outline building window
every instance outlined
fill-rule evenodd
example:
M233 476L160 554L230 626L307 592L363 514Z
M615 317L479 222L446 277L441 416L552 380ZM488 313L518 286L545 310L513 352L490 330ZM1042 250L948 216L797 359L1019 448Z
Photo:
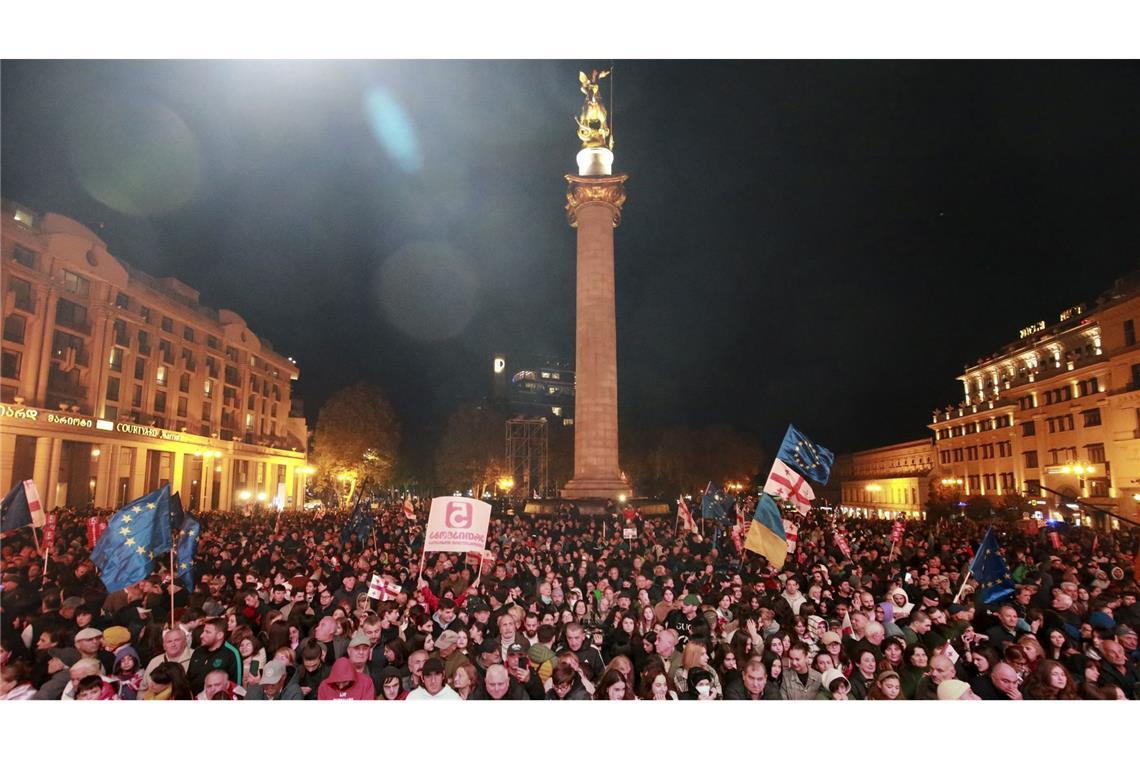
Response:
M1035 450L1024 452L1025 464L1025 468L1039 468L1038 457L1038 452Z
M1079 385L1079 395L1082 397L1094 394L1099 393L1102 389L1099 383L1099 378L1094 377L1080 382Z
M205 361L206 361L207 372L210 378L219 378L219 362L215 357L207 356Z
M220 342L215 336L211 335L207 335L206 341L208 348L216 350L220 348Z
M971 446L966 447L967 461L976 461L978 458L978 450L977 446Z
M179 390L184 393L188 393L190 386L191 375L187 373L183 373L180 377Z
M109 357L109 366L113 371L121 372L123 363L124 352L122 348L114 347L111 351Z
M1035 425L1034 421L1022 422L1022 432L1023 436L1035 436Z
M984 488L991 491L996 490L997 486L997 479L995 474L991 473L984 474Z
M67 270L63 270L62 285L64 289L82 297L86 297L89 295L90 283L86 278L71 272Z
M120 386L120 382L119 378L111 376L108 380L105 398L109 401L119 401Z
M189 326L185 326L183 332L184 340L191 343L195 343L195 334L193 329Z
M130 298L126 293L120 292L116 294L115 301L116 307L125 310L129 309L130 303Z
M12 295L12 304L19 310L31 313L35 313L35 301L33 289L31 283L19 278L13 277L9 279L8 290Z
M138 336L138 353L144 356L150 356L151 352L151 347L149 341L149 333L139 329Z
M142 401L143 387L140 385L134 385L132 396L132 407L141 407Z
M1103 443L1097 443L1095 444L1090 444L1085 446L1087 459L1091 463L1105 463L1105 448Z
M21 359L21 353L4 350L0 354L0 376L11 379L19 379L20 375Z
M16 244L13 249L12 254L12 260L30 269L36 269L37 257L37 253Z
M52 353L53 357L64 361L73 360L76 364L86 367L88 363L88 358L84 349L84 339L56 329L53 335Z
M177 407L177 416L180 418L184 418L187 416L188 400L186 397L179 397Z
M151 321L151 311L149 307L143 306L140 305L140 310L139 312L141 317L148 325Z
M115 344L120 346L129 347L129 336L128 336L126 323L121 320L115 320L113 326L113 337Z
M23 344L26 330L26 318L18 314L12 314L4 319L3 334L3 339L9 341L16 343Z
M170 341L160 339L159 344L159 354L161 355L162 361L168 364L174 364L172 348Z
M981 448L982 448L982 459L990 459L994 458L994 444L983 444Z
M999 457L1008 457L1012 455L1012 444L1007 441L1005 442L999 442L997 445L997 452Z
M1124 342L1125 346L1130 346L1136 344L1136 338L1134 324L1133 320L1129 319L1124 321L1123 325L1124 337Z
M117 419L119 415L119 410L117 406L113 405L106 405L104 412L104 419L113 420Z
M949 464L951 452L948 450L943 450L939 452L940 454L940 464Z
M155 412L160 413L165 412L166 402L166 393L162 391L156 391L155 395L154 406Z
M161 320L161 327L162 331L169 333L174 333L174 328L172 319L168 317L163 317Z
M196 362L194 353L191 349L183 348L181 354L181 358L184 366L188 371L193 372L196 370Z
M227 346L225 350L225 354L228 361L233 361L231 362L237 363L238 359L238 353L237 349L233 347Z
M156 369L156 382L158 386L165 387L167 383L167 374L165 366L159 365Z
M56 310L56 318L57 324L84 332L88 329L87 324L87 309L83 306L61 298L58 300Z
M251 413L247 413L245 417L245 428L248 429L252 428L253 424L254 415Z
M140 357L136 359L134 374L134 379L139 380L143 380L145 376L146 361Z
M980 489L980 475L968 475L968 487L971 493L977 493Z
M204 381L203 388L204 397L208 399L213 397L213 390L214 384L212 380L208 379Z
M1101 419L1100 408L1095 408L1097 409L1086 410L1082 412L1084 419L1083 425L1086 427L1101 426Z
M1025 480L1025 491L1027 496L1032 496L1036 497L1041 495L1040 488L1040 480Z
M202 406L201 417L202 421L208 422L212 416L212 406L211 402L207 401L203 401Z

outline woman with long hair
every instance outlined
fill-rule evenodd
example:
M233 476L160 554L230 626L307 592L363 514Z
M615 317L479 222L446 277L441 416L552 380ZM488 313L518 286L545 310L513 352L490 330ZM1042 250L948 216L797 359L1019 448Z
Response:
M723 694L719 677L710 667L710 661L705 642L696 640L689 640L683 649L681 666L677 669L674 675L674 685L682 697L686 697L689 683L689 670L699 668L709 672L713 689L717 695Z
M194 697L185 672L180 664L170 662L159 664L151 673L149 679L149 688L140 696L144 700L164 701L168 700L181 701L193 701Z
M658 658L647 665L640 678L641 687L638 692L639 699L647 701L663 701L678 700L678 695L669 680L663 663Z
M905 664L900 672L900 676L903 693L907 700L915 699L918 684L922 677L930 671L930 653L926 646L916 643L907 647L904 653Z
M875 683L867 693L866 700L870 701L891 700L900 701L905 699L901 686L901 680L899 674L892 670L883 670L877 677Z
M1023 692L1027 700L1078 700L1076 685L1062 664L1054 660L1043 660L1035 671L1027 678Z
M607 672L600 681L595 691L594 700L623 701L634 700L635 696L629 687L625 677L620 670L613 669Z
M465 662L457 668L449 681L450 686L462 699L467 700L470 696L479 686L479 680L477 671L474 665L469 662Z

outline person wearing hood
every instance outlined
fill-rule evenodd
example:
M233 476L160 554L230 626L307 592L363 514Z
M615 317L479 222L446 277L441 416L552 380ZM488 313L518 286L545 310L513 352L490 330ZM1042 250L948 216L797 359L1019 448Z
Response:
M853 698L850 696L851 684L840 669L832 668L824 672L821 676L821 688L816 696L816 700L839 701L847 701Z
M905 589L900 586L892 588L886 596L895 608L895 619L901 619L909 617L914 609L914 604L910 601L909 596Z
M135 700L138 694L142 689L144 674L137 651L129 643L115 649L115 662L112 674L119 682L119 698L123 700Z
M358 671L348 657L340 657L332 665L329 676L319 684L317 699L321 701L349 700L360 701L373 701L375 697L375 690L372 680L367 674Z

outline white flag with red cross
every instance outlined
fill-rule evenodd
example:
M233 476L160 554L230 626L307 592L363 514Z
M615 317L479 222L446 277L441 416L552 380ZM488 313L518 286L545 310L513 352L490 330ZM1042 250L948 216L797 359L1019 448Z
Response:
M803 515L807 515L811 507L811 502L815 497L814 492L807 480L793 469L777 458L773 463L769 476L764 487L764 492L780 500L789 501Z

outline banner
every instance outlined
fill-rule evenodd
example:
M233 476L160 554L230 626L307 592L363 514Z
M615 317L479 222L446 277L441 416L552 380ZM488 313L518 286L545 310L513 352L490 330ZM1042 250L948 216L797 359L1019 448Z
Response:
M903 533L904 527L902 521L896 520L893 525L891 536L891 543L898 543Z
M633 540L637 538L637 532L636 528L623 528L623 539Z
M835 541L837 546L846 558L850 558L851 555L850 548L845 536L841 534L836 534Z
M46 517L43 529L43 543L45 547L50 547L54 544L55 540L57 521L57 515L53 512Z
M432 499L425 537L424 552L482 552L486 546L489 522L492 508L489 504L473 498L461 497L437 497Z
M374 574L371 579L367 594L370 598L382 601L395 598L402 590L401 586L389 582L380 575Z
M89 517L86 521L86 530L88 546L89 549L93 550L98 538L98 517Z

